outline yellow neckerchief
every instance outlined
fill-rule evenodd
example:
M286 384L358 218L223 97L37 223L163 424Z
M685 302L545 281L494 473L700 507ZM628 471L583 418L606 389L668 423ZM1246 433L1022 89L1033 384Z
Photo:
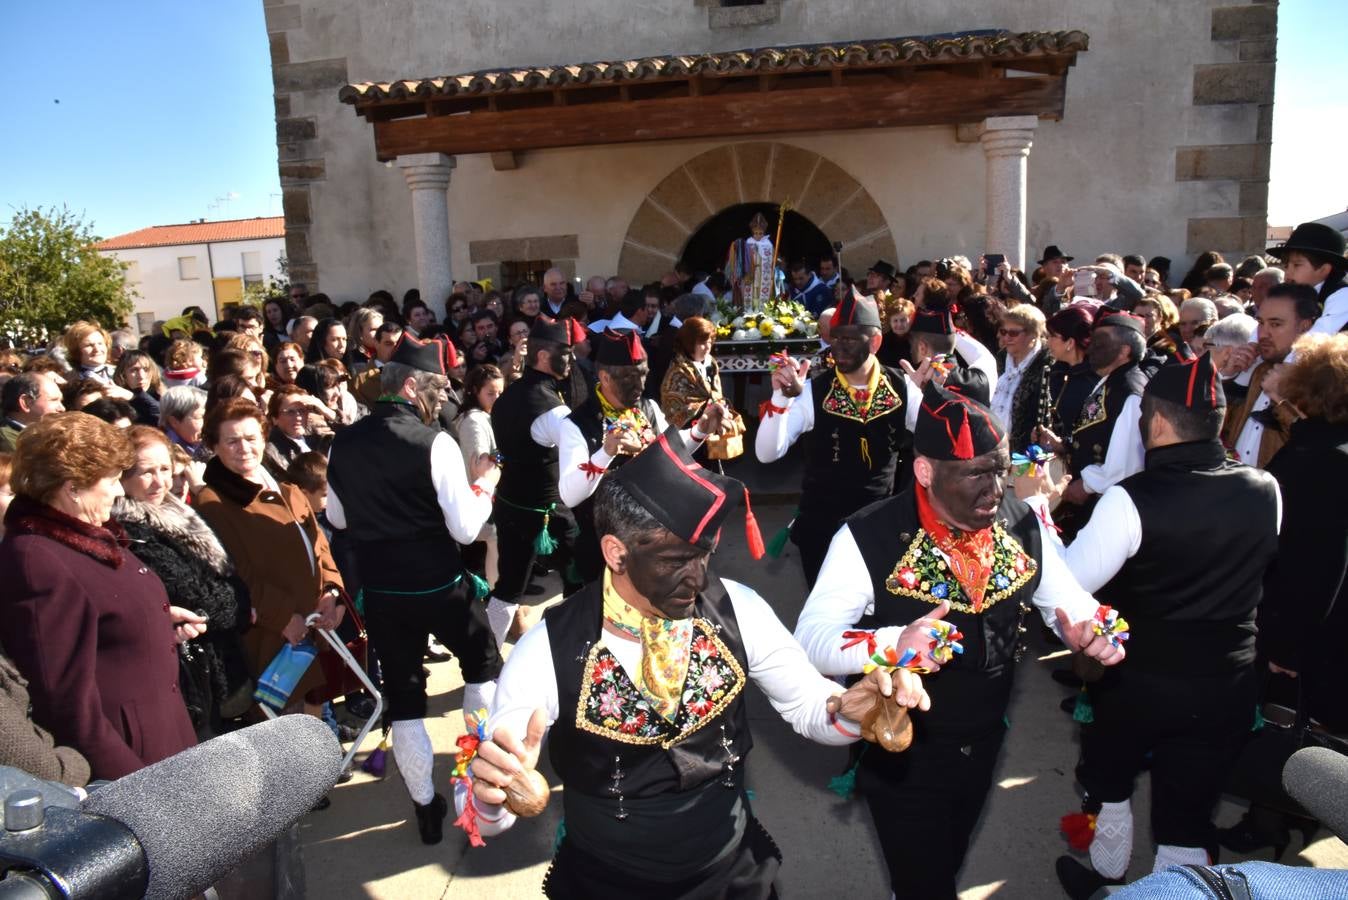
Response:
M835 367L836 379L846 392L862 419L866 419L870 404L874 397L879 381L881 368L876 360L872 358L870 371L867 377L867 385L863 388L854 388L841 371Z
M693 619L675 620L645 616L622 599L612 583L611 572L606 569L603 576L603 616L606 624L622 634L640 640L642 647L642 663L634 681L641 694L662 717L671 722L677 718L688 670L693 630Z
M624 410L619 410L610 403L604 395L600 387L596 385L595 390L606 425L613 424L626 423L636 430L638 434L643 434L651 427L639 404Z

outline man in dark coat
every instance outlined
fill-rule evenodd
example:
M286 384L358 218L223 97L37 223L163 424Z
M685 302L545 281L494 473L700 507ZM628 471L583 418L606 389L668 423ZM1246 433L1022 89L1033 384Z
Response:
M1206 865L1215 859L1216 837L1211 818L1243 736L1249 733L1256 701L1255 612L1261 598L1264 572L1277 553L1280 506L1277 485L1269 474L1228 460L1218 435L1226 406L1219 376L1206 353L1194 362L1163 367L1147 385L1141 404L1141 429L1146 441L1146 468L1105 491L1088 522L1065 552L1065 560L1077 580L1137 630L1129 645L1129 664L1088 685L1094 720L1083 727L1077 777L1085 789L1084 813L1095 816L1090 852L1094 872L1065 856L1057 862L1060 879L1071 898L1085 898L1126 873L1132 850L1131 796L1137 775L1149 764L1152 778L1152 833L1158 844L1155 871L1184 864ZM1195 538L1194 511L1204 522L1200 540Z

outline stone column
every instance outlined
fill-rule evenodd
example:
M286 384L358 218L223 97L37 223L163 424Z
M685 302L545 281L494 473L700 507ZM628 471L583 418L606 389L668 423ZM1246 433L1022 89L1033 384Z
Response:
M434 311L439 322L446 322L445 302L452 288L447 192L455 158L439 153L421 153L397 157L397 166L402 170L412 198L418 285L422 300Z
M1013 267L1029 271L1026 256L1027 161L1038 119L1034 116L987 118L978 128L979 139L983 146L986 160L986 238L983 250L1004 253Z

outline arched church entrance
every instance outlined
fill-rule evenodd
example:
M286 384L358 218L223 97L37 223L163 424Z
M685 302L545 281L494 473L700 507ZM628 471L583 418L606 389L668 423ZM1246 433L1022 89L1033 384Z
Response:
M747 203L731 206L712 217L689 238L681 257L689 271L706 273L725 268L729 246L735 240L750 235L749 222L756 213L762 213L769 224L768 237L775 236L779 207L766 203ZM830 239L811 221L794 210L787 210L781 234L781 244L777 254L788 263L803 259L814 269L819 259L832 251Z
M775 227L778 206L784 199L792 202L783 231L783 248L788 259L827 252L832 241L842 242L841 262L857 277L879 258L898 264L896 245L881 209L866 189L840 166L812 151L781 142L747 142L723 145L692 158L665 177L641 203L625 235L619 261L618 272L632 284L657 279L682 259L693 268L706 270L722 266L731 240L748 235L748 220L760 209Z

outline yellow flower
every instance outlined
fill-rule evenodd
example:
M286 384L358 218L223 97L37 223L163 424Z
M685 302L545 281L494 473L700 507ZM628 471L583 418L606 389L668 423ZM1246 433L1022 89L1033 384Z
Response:
M765 337L771 336L774 324L771 320L766 319L758 325L758 329L761 335Z
M733 330L727 325L724 325L717 328L717 335L722 338L730 336Z
M795 320L793 316L789 315L783 315L778 317L778 322L782 325L789 328L795 326Z

